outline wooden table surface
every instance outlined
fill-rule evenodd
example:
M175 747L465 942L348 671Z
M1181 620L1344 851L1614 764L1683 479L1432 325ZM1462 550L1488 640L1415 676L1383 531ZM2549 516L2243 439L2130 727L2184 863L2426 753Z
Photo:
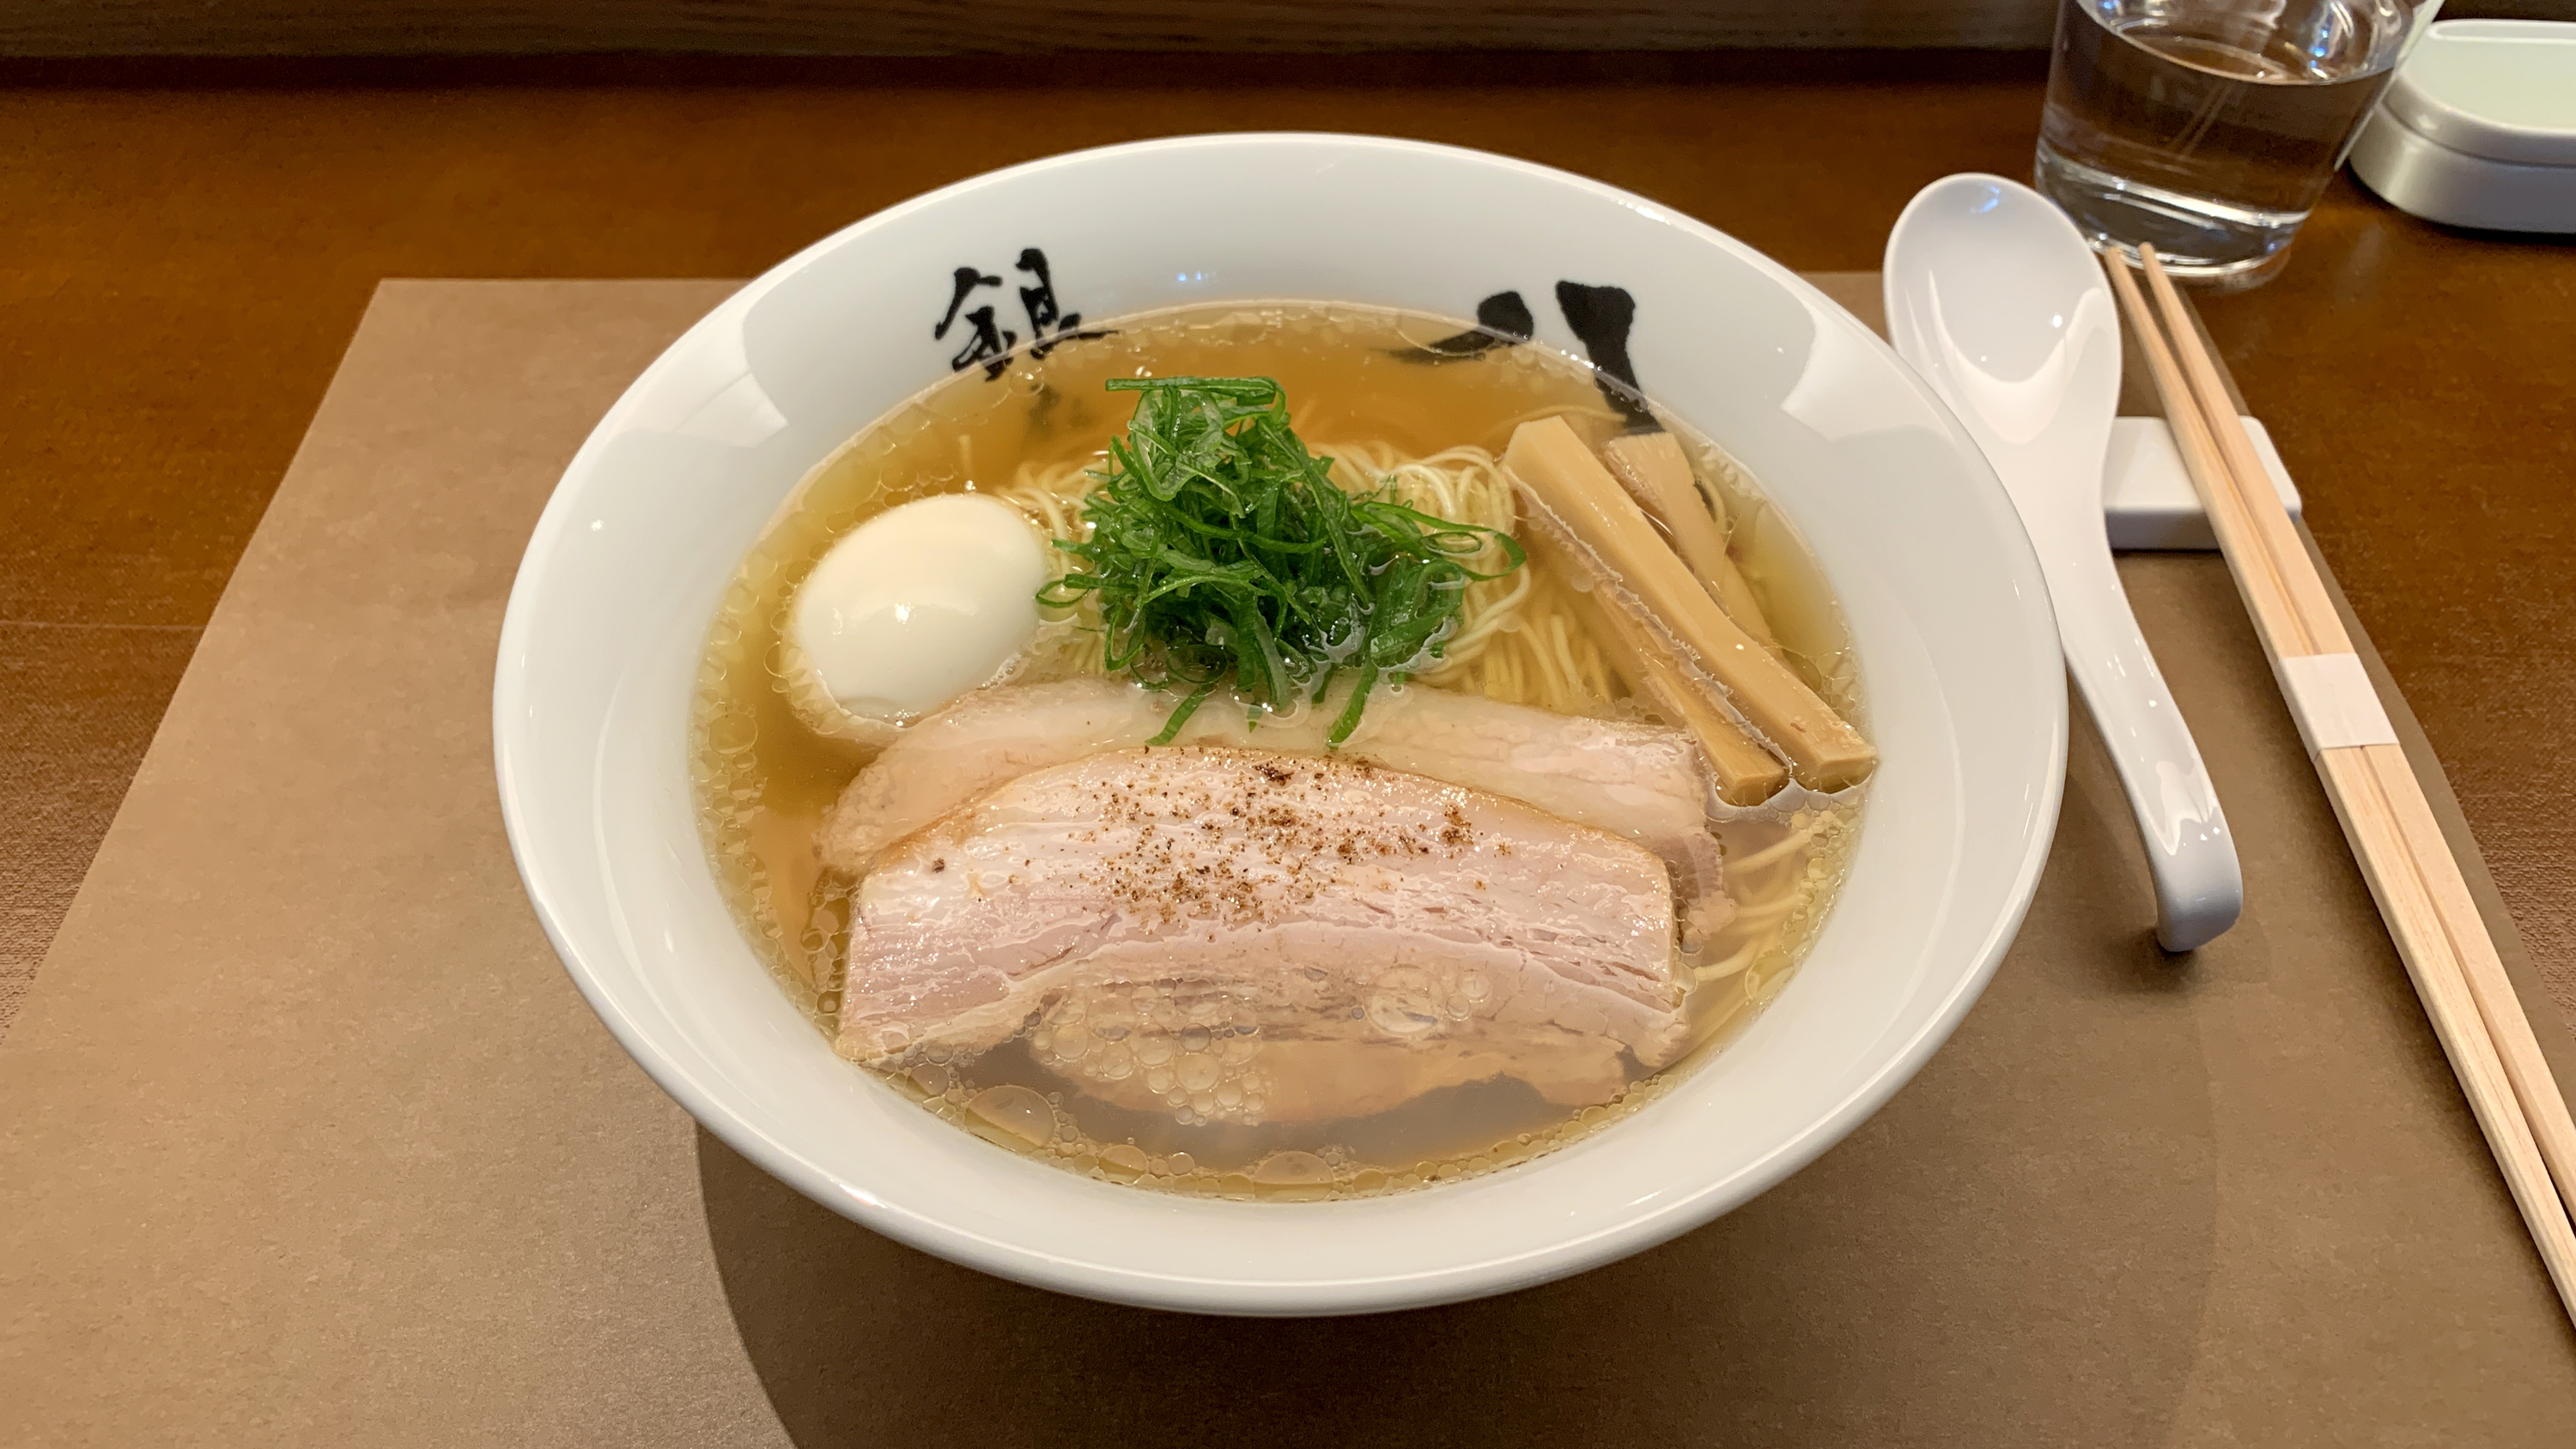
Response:
M1700 217L1801 270L1873 269L1894 216L1921 183L1958 169L2026 176L2040 109L2042 56L1800 56L974 59L928 62L602 62L0 68L0 720L0 1028L4 1032L211 612L379 277L745 276L869 211L967 175L1065 149L1210 129L1335 129L1476 145L1592 174ZM2230 366L2304 489L2313 530L2440 752L2510 907L2560 1006L2576 1014L2576 669L2576 247L2442 229L2402 215L2338 180L2279 281L2204 305Z

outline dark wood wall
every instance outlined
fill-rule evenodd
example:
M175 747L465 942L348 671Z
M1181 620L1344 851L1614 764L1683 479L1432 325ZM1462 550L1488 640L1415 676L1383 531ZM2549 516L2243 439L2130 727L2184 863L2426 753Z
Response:
M1072 50L1355 51L1429 49L1674 50L1731 47L2039 47L2048 43L2056 0L1069 0L371 0L0 0L0 53L26 56L464 54L636 51L759 54L911 55Z
M2039 49L2048 45L2059 0L1065 0L409 0L0 0L0 57L556 55L582 53L880 56L1055 52L1351 52L1437 49L1626 52L1732 49ZM2576 21L2576 0L2453 0L2444 17L2501 16Z

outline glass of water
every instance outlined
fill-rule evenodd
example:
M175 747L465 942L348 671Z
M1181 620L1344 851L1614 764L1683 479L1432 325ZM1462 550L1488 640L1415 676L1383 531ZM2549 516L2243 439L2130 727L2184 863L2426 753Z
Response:
M2060 205L2098 248L2128 250L2149 243L2173 273L2250 285L2270 276L2338 165L2421 20L2439 4L2402 0L2061 0L2036 168L2038 187Z

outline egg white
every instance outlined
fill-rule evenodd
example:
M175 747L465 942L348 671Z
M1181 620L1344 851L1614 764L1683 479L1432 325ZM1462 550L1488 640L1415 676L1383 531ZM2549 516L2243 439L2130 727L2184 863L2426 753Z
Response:
M1049 577L1046 541L1025 514L998 500L972 493L927 497L883 512L835 542L797 589L787 614L783 650L789 697L805 723L826 735L882 744L906 723L1007 674L1037 634L1041 620L1035 595Z

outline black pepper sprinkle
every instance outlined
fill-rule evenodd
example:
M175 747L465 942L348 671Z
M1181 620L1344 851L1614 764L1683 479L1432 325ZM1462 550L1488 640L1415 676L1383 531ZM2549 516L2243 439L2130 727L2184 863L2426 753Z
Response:
M1128 917L1152 931L1213 920L1232 926L1276 922L1317 897L1348 866L1366 860L1461 855L1476 842L1473 825L1454 802L1437 822L1350 798L1353 785L1380 777L1359 762L1312 761L1308 770L1245 752L1201 747L1169 747L1138 758L1136 776L1101 789L1100 824L1133 828L1129 844L1086 865L1076 878L1109 898ZM1184 779L1160 767L1181 759L1195 766ZM1184 863L1177 849L1216 856ZM1348 807L1362 804L1359 823Z

